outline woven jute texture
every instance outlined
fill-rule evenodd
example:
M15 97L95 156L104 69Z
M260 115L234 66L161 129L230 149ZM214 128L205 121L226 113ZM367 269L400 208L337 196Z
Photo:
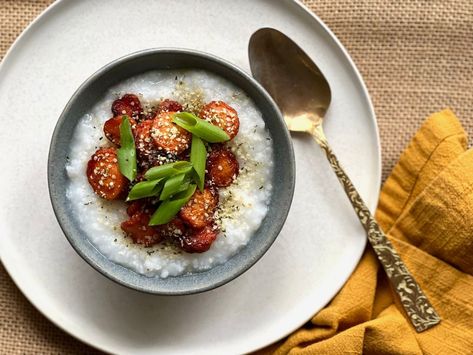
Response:
M383 179L387 176L405 145L427 115L444 107L451 107L460 118L469 134L473 137L473 0L392 1L388 0L305 0L306 4L331 28L346 47L360 70L370 92L377 116L380 131L383 159ZM82 344L56 327L34 309L14 285L4 269L0 265L0 353L39 354L97 353L92 349ZM28 23L50 4L52 0L0 0L0 58Z

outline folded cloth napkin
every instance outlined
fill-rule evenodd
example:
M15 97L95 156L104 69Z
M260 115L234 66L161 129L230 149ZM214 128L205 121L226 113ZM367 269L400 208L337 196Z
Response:
M430 116L412 140L384 185L380 197L376 218L442 319L440 324L422 333L417 333L409 322L382 269L370 247L366 249L362 258L349 280L333 300L304 326L286 339L263 350L262 353L293 354L473 354L473 149L467 150L467 136L455 115L448 109Z

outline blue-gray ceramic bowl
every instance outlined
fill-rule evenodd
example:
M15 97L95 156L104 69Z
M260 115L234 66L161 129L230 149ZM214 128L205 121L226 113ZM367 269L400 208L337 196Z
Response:
M212 55L190 50L165 48L145 50L125 56L103 67L83 83L71 98L60 117L54 131L51 142L48 161L48 180L50 196L57 219L65 235L72 246L84 260L105 276L125 286L141 291L155 294L170 295L191 294L213 289L232 280L247 270L262 257L275 240L285 222L293 196L295 180L295 163L292 143L280 112L268 93L250 76L232 64ZM79 120L102 98L109 88L126 79L150 70L169 69L194 69L206 70L217 74L233 83L247 93L261 111L266 125L272 138L274 154L274 166L272 180L273 190L267 214L257 231L251 237L247 245L240 250L224 264L218 265L207 271L166 278L144 276L110 260L99 252L91 242L72 212L71 203L65 195L69 182L65 167L70 143Z

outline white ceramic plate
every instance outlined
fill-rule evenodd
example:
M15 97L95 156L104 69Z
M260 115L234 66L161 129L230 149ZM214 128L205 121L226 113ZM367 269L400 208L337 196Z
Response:
M30 26L10 50L0 69L0 128L2 202L0 206L0 250L2 262L21 290L38 309L56 324L81 340L106 351L117 353L149 354L190 353L221 354L249 352L274 342L300 326L332 298L352 272L364 249L365 236L342 190L319 149L309 137L296 137L297 181L293 206L283 231L271 249L251 270L232 282L216 290L199 295L176 297L161 297L138 293L115 284L92 269L70 247L55 220L48 196L46 176L46 164L50 138L58 116L74 91L89 75L108 62L130 52L153 47L183 47L206 51L227 59L248 71L247 45L250 35L260 27L269 26L281 30L298 42L315 61L328 78L333 91L332 103L326 119L326 133L341 161L371 208L376 206L380 181L380 153L376 122L367 92L354 65L336 38L320 21L299 3L288 0L246 0L232 1L202 0L82 1L62 0L55 4Z

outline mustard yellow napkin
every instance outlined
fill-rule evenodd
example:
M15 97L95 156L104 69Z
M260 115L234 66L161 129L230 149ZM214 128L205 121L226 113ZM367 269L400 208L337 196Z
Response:
M473 150L467 150L467 137L455 115L449 109L430 116L413 139L383 187L376 216L383 229L388 235L412 273L442 318L442 322L437 326L422 333L416 333L404 313L371 249L367 248L358 266L344 287L328 306L313 317L310 322L283 341L265 349L262 353L292 354L473 354Z

